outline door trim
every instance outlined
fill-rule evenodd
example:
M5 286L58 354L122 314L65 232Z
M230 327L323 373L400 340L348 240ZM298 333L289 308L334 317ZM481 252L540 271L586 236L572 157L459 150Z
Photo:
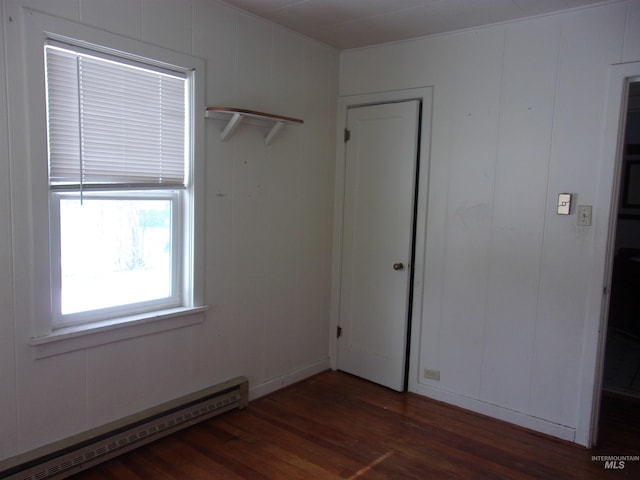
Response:
M342 244L345 195L345 162L346 150L343 136L346 125L348 108L370 105L418 100L422 103L419 134L420 142L418 154L420 162L417 184L418 195L416 200L415 223L415 249L413 269L413 296L412 303L409 307L415 321L410 323L411 331L407 347L411 353L408 368L410 379L414 368L420 333L421 315L424 278L427 203L428 191L429 158L431 139L432 87L421 87L412 89L338 97L338 115L336 139L334 218L330 319L329 344L330 369L337 370L338 342L336 334L339 323L343 249Z
M605 107L603 114L603 134L602 149L596 187L596 200L594 206L594 246L592 272L588 290L582 361L582 371L578 401L578 415L575 442L592 448L597 440L601 393L602 387L607 321L609 304L618 198L620 185L622 132L625 119L627 83L629 78L640 76L640 62L610 65L607 88Z

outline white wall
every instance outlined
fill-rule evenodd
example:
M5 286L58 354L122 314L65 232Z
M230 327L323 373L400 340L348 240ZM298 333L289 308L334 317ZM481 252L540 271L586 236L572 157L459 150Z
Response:
M577 204L595 204L600 167L609 64L640 60L640 1L632 0L484 28L341 53L340 94L344 96L434 86L429 189L427 215L425 278L421 318L414 319L413 335L419 350L412 352L412 389L421 393L581 443L588 443L584 429L576 434L580 421L582 396L591 395L582 382L590 373L582 370L593 353L583 346L592 333L586 327L590 275L602 258L594 258L596 242L606 243L606 238L594 238L597 225L608 225L608 218L594 218L594 227L577 227L575 215L561 217L554 212L558 193L575 192ZM440 382L423 379L421 373L424 368L441 370Z
M334 159L338 58L335 50L209 0L2 0L0 62L0 329L0 460L241 374L249 378L252 398L328 367L328 341ZM30 200L27 162L9 152L28 151L28 144L15 149L8 143L27 138L24 100L30 93L23 91L22 68L20 11L23 6L205 59L207 71L206 104L235 106L303 118L305 125L287 128L270 147L263 146L264 129L242 125L233 138L224 143L218 138L223 122L206 120L206 251L205 262L207 317L203 324L36 360L26 341L32 333L33 311L32 239L28 205Z

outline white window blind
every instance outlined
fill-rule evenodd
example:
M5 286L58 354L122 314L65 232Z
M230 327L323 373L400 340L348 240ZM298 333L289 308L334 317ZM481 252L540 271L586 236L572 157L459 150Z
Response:
M152 66L142 66L124 59L113 59L101 54L92 55L78 48L47 44L46 51L49 163L49 182L52 189L68 188L89 189L114 189L147 187L170 188L184 187L186 180L187 82L185 74Z

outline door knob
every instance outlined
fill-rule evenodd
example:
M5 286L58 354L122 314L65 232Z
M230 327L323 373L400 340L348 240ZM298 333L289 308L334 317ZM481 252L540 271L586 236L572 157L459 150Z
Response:
M404 264L402 263L394 263L393 268L394 270L399 271L404 269Z

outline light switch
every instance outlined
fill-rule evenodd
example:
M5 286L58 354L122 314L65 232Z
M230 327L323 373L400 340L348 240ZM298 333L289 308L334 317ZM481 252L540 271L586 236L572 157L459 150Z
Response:
M578 205L577 210L577 226L592 226L592 205Z
M558 195L557 214L562 215L569 215L570 213L571 206L572 194L566 193L562 193Z

